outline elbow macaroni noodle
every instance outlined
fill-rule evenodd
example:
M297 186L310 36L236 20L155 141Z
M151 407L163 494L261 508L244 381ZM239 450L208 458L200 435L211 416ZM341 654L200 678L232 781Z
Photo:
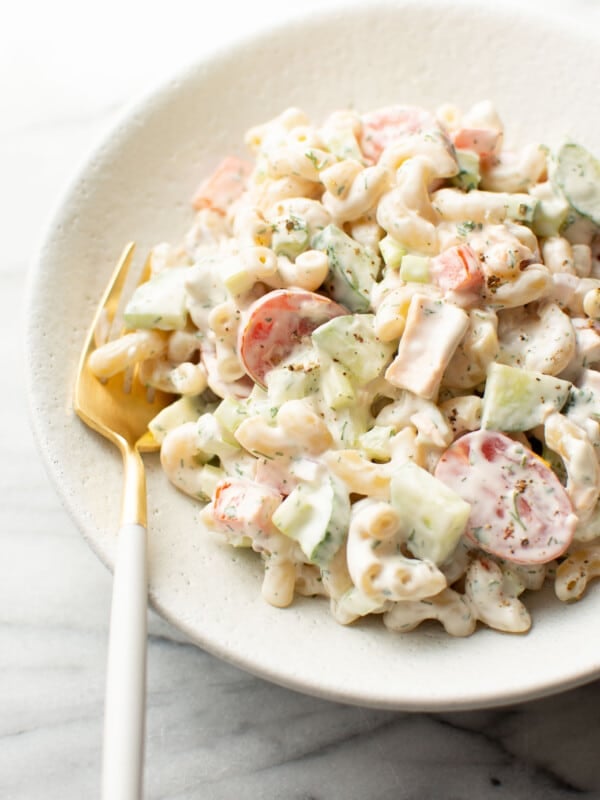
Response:
M366 113L338 109L318 124L297 107L249 130L244 140L253 161L229 157L194 195L195 216L180 245L158 243L150 252L151 281L183 270L183 319L171 326L125 315L129 329L115 340L100 326L90 367L101 380L137 368L146 385L181 396L151 430L160 441L162 470L177 489L205 503L200 515L203 525L230 545L252 548L264 562L263 598L273 606L288 607L297 595L327 598L333 618L346 625L375 614L391 632L408 632L431 620L452 636L469 636L480 626L521 634L532 626L526 595L551 584L560 602L578 601L600 570L600 213L583 213L556 177L557 158L538 142L510 151L505 145L502 121L492 103L484 100L465 111L448 103L434 113L408 106L392 106ZM543 522L528 485L558 497L558 521ZM480 453L486 478L477 498L462 493L459 474L474 478ZM157 319L172 299L156 290ZM520 463L507 462L509 445L527 454ZM488 511L476 526L480 505Z

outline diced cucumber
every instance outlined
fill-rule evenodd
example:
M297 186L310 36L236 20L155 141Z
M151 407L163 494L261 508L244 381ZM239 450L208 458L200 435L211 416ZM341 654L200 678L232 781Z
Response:
M232 256L231 258L224 260L221 270L223 284L232 297L237 297L244 294L250 290L256 282L256 276L253 272L249 270L240 257L236 256Z
M235 442L234 436L235 432L240 425L249 415L247 405L243 402L231 396L228 396L222 400L212 414L225 434L230 434L228 439L231 443Z
M214 493L218 484L227 477L227 476L224 470L218 467L208 464L204 464L199 471L199 482L201 491L204 499L209 500L214 496Z
M328 256L330 268L324 287L329 295L353 312L364 312L370 308L370 291L379 273L381 265L380 258L356 241L335 225L331 224L315 235L312 242L312 248L325 252Z
M519 193L521 194L509 195L506 210L508 219L530 225L533 223L538 202L535 197Z
M349 377L360 385L367 383L381 375L393 356L397 346L397 342L383 342L377 338L374 328L375 315L371 314L344 315L336 317L317 328L312 334L312 340L320 356L325 353L333 362L341 365L349 373Z
M382 462L390 460L391 455L390 450L390 446L392 438L396 432L393 426L376 425L359 437L358 441L360 449L366 454L367 458Z
M273 514L272 521L283 534L297 541L309 561L320 566L327 566L345 539L350 521L350 500L345 484L334 475L327 472L319 482L309 483L300 483L281 504Z
M353 159L362 162L363 156L355 135L351 127L339 127L325 126L320 131L325 147L334 155L341 159Z
M327 407L323 409L324 420L334 440L336 446L342 448L357 448L360 436L364 434L373 422L369 409L370 403L361 399L362 391L358 389L356 398L354 403L339 408Z
M220 458L231 456L239 452L240 447L236 440L224 430L212 413L206 413L199 417L197 425L198 441L201 450L205 453L218 456Z
M570 208L569 204L562 194L552 194L552 195L540 197L534 213L533 221L531 226L534 233L539 237L550 237L558 235L566 222L569 214Z
M447 486L424 469L411 462L399 466L393 473L390 481L391 503L399 514L403 527L407 532L407 546L415 557L429 560L438 565L446 561L453 553L465 529L472 507Z
M577 380L577 385L571 387L567 404L564 413L577 424L582 425L589 419L600 422L600 373L595 370L583 369Z
M367 595L355 586L351 586L339 599L337 603L336 617L343 622L350 622L359 617L383 611L382 603L374 598Z
M289 214L276 219L273 224L272 241L271 246L274 252L278 255L285 256L293 261L301 253L308 248L309 240L309 235L308 226L305 220L293 214Z
M407 254L403 256L400 268L400 278L407 282L430 283L430 274L429 270L430 264L430 257L422 256L411 254Z
M126 306L124 312L124 319L127 326L134 329L143 328L153 328L163 330L180 330L184 328L187 322L186 293L185 281L188 274L189 267L174 267L165 269L155 275L148 281L138 286Z
M301 399L314 392L318 386L319 368L315 367L311 372L295 371L284 368L277 368L270 371L266 376L267 388L268 394L274 405L280 405L288 400L297 399Z
M379 248L383 259L386 266L395 270L399 269L403 258L407 251L404 246L392 237L392 236L388 234L379 241Z
M570 382L542 373L492 362L488 368L482 410L481 428L507 432L529 430L542 423L550 411L561 409L569 396Z
M552 183L561 189L573 209L583 216L593 221L595 225L600 225L600 162L583 146L573 142L566 142L559 149L551 176Z
M467 192L477 188L481 180L480 169L480 158L475 152L468 150L462 150L458 149L455 151L459 169L458 174L451 179L452 185Z
M288 359L284 360L281 365L269 371L266 375L267 393L272 405L279 406L288 400L301 399L317 391L320 380L320 370L317 353L312 346L305 348L296 348Z
M204 413L214 409L214 403L210 403L201 395L197 396L183 396L166 407L153 418L147 426L157 443L161 444L165 437L169 431L186 423L195 421Z
M334 362L327 354L322 360L320 370L321 382L321 389L324 401L330 409L337 410L347 407L355 403L356 398L354 389L347 369L341 364Z

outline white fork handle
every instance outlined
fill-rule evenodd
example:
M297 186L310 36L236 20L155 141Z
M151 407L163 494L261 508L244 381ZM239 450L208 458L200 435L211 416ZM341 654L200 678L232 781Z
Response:
M114 573L108 651L103 750L103 773L102 800L140 800L142 793L145 717L147 625L147 560L146 529L140 524L126 524L120 528Z

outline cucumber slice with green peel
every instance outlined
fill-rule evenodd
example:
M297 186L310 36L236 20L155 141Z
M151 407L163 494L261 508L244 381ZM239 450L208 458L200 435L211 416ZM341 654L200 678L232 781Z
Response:
M149 422L148 427L157 443L161 444L168 432L173 429L188 422L195 422L203 413L214 410L216 403L209 402L200 395L182 397L176 400L161 411Z
M359 390L354 403L335 409L331 407L324 409L324 420L334 440L335 445L340 448L357 448L360 436L364 434L373 423L368 403L362 396L365 390Z
M296 370L294 363L274 369L266 375L267 390L269 398L276 407L289 400L301 399L316 392L319 386L320 370L318 364L303 369L299 366Z
M348 493L344 483L334 475L329 474L318 483L300 483L277 508L272 517L272 522L285 535L297 541L309 561L320 566L327 566L342 544L346 536L350 520L350 502Z
M348 372L342 364L337 363L326 355L321 364L320 370L321 382L321 389L326 405L333 410L339 410L353 405L356 401L356 397L354 388Z
M370 291L379 274L381 263L379 257L356 241L335 225L331 224L315 235L312 242L312 247L327 254L330 268L324 287L328 295L352 311L357 312L369 311L370 305Z
M220 424L213 414L209 413L205 413L199 417L197 425L198 441L201 450L205 453L223 458L239 453L240 447L238 443Z
M273 224L271 247L277 255L281 255L293 260L308 247L309 241L309 235L308 226L305 220L292 213L286 216L278 217Z
M453 553L466 527L472 507L452 490L426 470L411 462L407 462L396 469L392 475L390 485L391 503L398 513L407 536L407 546L414 556L421 559L427 559L438 565L446 561Z
M488 369L482 409L481 429L507 432L530 430L543 422L550 412L561 409L569 396L571 386L570 382L546 374L492 362Z
M230 396L223 399L214 411L213 415L221 429L228 435L228 441L235 442L234 435L236 430L249 415L247 404L233 397Z
M560 232L567 221L570 211L569 204L562 194L551 197L540 198L535 209L532 222L531 227L536 236L545 238L560 235Z
M362 385L378 377L391 360L397 348L397 342L383 342L376 336L374 326L375 318L373 314L357 314L351 315L342 315L332 319L315 329L312 334L312 340L319 354L326 354L333 362L342 366L348 374L350 379Z
M369 430L360 436L358 441L360 449L364 452L367 458L382 462L389 461L391 456L390 447L392 439L396 432L395 428L391 426L375 425Z
M124 310L124 319L127 326L134 329L140 328L145 329L152 328L162 330L182 330L187 323L186 292L185 281L189 272L189 267L172 267L159 272L148 281L139 285L135 290Z
M596 225L600 225L600 162L583 146L573 142L567 142L561 146L556 156L556 160L551 179L554 185L559 187L570 204L579 214L593 221Z

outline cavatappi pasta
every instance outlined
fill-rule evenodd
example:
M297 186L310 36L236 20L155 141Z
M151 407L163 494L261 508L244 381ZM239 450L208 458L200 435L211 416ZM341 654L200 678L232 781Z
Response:
M90 365L101 379L138 365L145 383L179 397L150 424L167 478L181 491L199 500L202 525L234 547L252 547L264 561L263 596L273 606L288 606L297 594L327 597L335 620L345 625L367 615L379 615L389 630L407 632L432 619L453 636L470 635L479 623L501 631L524 633L532 625L525 595L552 582L561 602L579 599L600 571L600 164L580 145L568 141L553 153L540 142L509 148L497 110L486 100L465 111L448 104L434 112L400 104L369 111L339 110L317 123L295 107L246 133L247 159L228 155L193 196L194 219L181 244L160 243L151 251L151 279L137 290L124 311L129 333L96 349Z

